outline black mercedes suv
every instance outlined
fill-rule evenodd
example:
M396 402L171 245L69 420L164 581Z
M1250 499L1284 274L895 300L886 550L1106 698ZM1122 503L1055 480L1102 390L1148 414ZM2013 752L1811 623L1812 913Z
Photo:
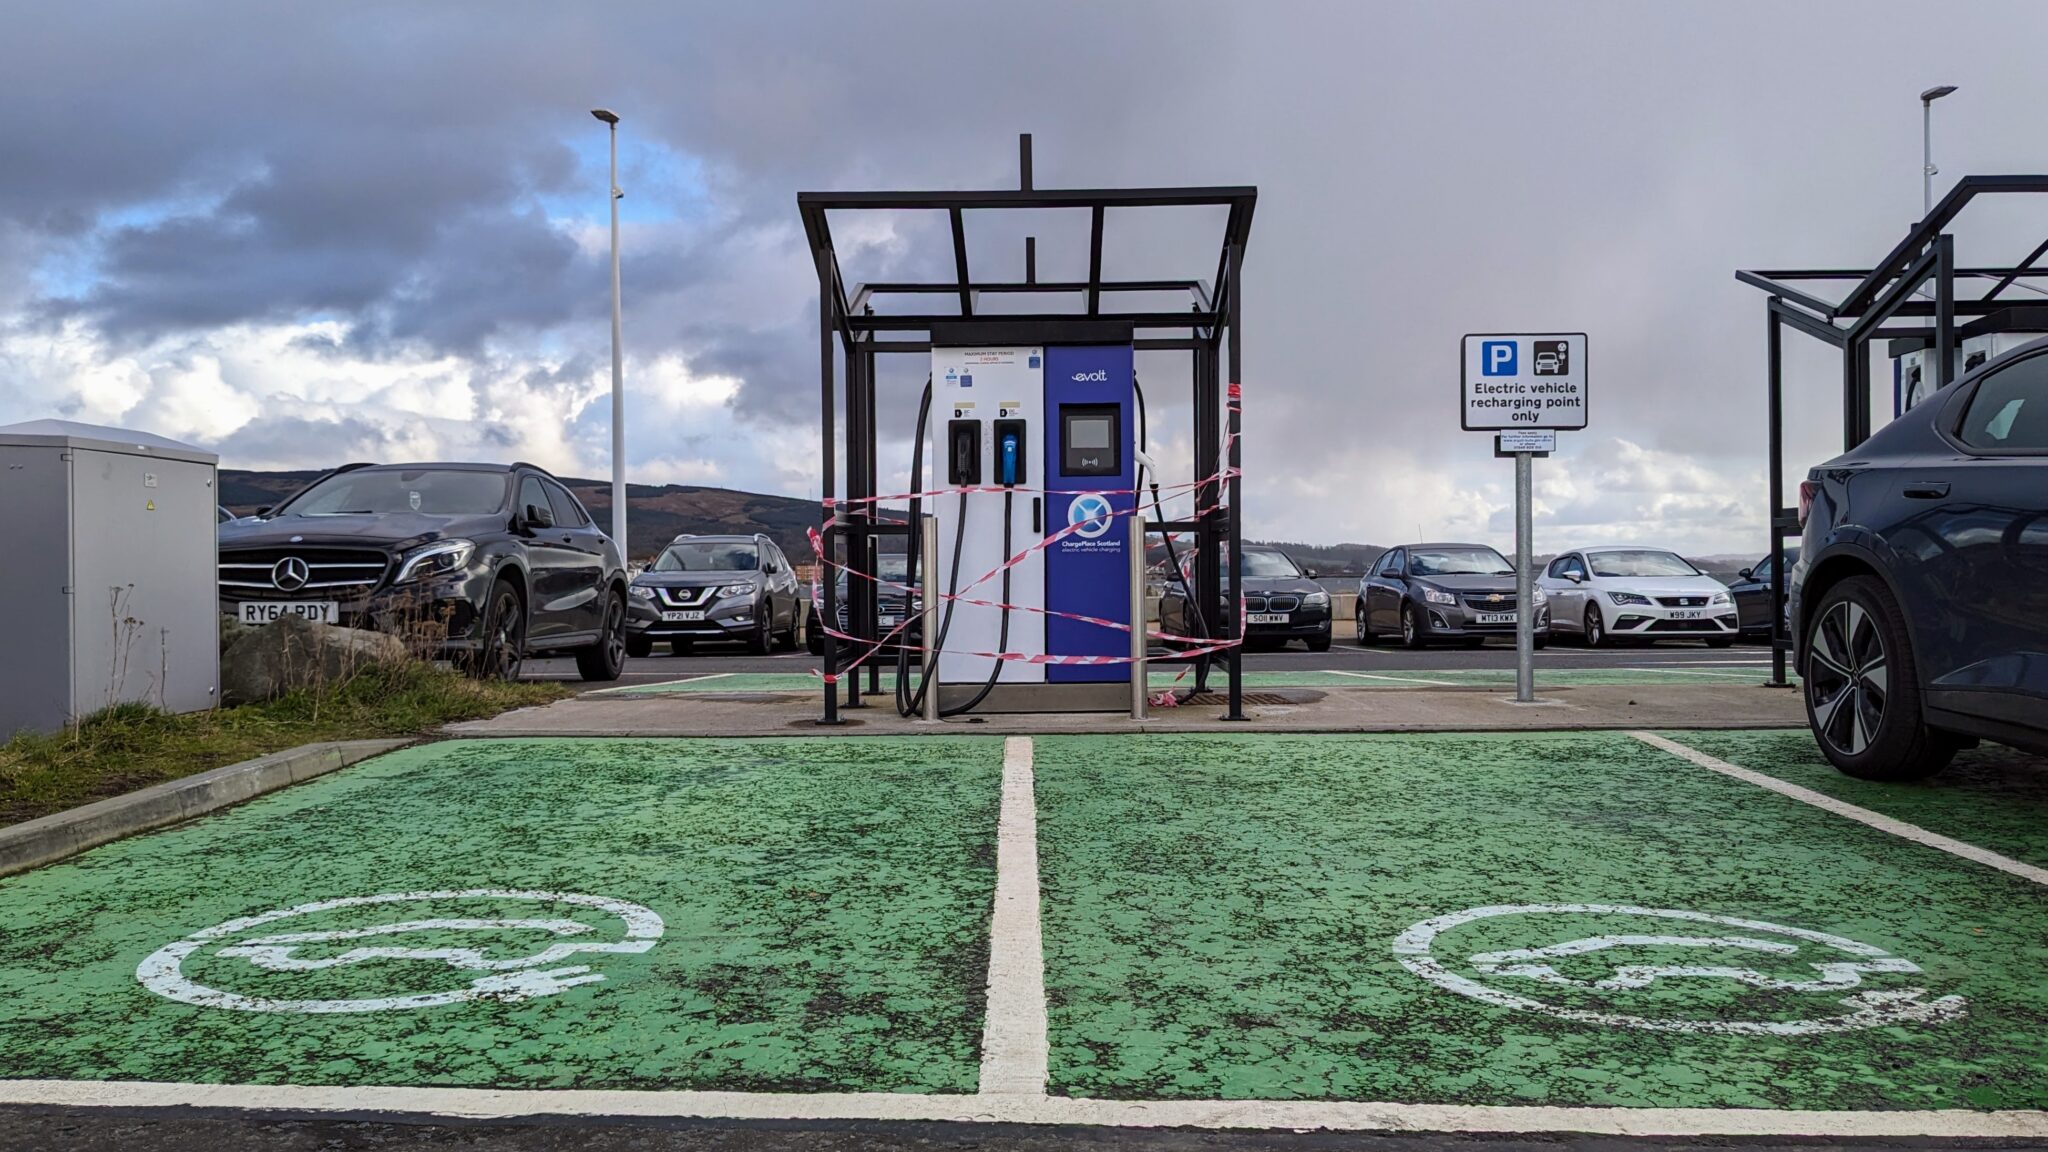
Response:
M437 464L347 465L323 476L257 517L219 524L219 591L222 612L245 623L263 624L288 614L332 624L429 637L447 657L473 675L515 679L528 654L573 654L584 680L617 680L624 664L627 579L620 550L563 484L535 465Z

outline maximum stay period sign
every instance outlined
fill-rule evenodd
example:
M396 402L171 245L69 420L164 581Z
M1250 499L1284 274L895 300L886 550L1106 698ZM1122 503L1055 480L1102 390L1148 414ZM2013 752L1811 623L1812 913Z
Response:
M1463 337L1461 384L1463 429L1487 431L1523 429L1579 430L1588 423L1587 338L1584 333L1545 334L1468 334Z

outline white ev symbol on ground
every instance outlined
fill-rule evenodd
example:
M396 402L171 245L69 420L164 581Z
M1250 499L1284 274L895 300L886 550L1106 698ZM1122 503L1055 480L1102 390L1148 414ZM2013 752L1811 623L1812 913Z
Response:
M1859 988L1865 975L1884 973L1918 974L1920 966L1877 947L1831 934L1708 913L1618 905L1560 904L1479 907L1417 923L1397 938L1392 949L1405 968L1437 986L1497 1006L1536 1012L1577 1022L1669 1032L1787 1035L1817 1034L1912 1023L1933 1023L1960 1018L1967 1008L1963 997L1951 995L1928 1001L1923 987L1860 991L1837 999L1849 1012L1842 1015L1806 1020L1705 1020L1653 1018L1553 1004L1453 972L1431 952L1437 936L1463 925L1495 917L1553 914L1651 918L1711 926L1702 934L1616 934L1591 936L1535 947L1475 953L1462 961L1474 971L1512 986L1517 982L1595 992L1621 992L1645 988L1661 980L1728 980L1755 989L1797 993L1829 993ZM1825 958L1808 964L1817 975L1809 979L1786 979L1735 964L1614 964L1609 975L1592 981L1563 975L1549 962L1621 949L1685 949L1786 958L1807 950Z
M1076 496L1070 503L1067 520L1070 526L1074 526L1074 535L1088 540L1102 537L1112 527L1115 511L1107 497L1100 493L1088 492Z
M396 893L315 902L222 923L161 948L139 964L135 976L150 991L185 1004L234 1010L295 1013L354 1013L420 1008L484 999L511 1001L553 995L571 987L607 979L584 964L548 968L578 954L634 954L648 951L665 930L660 916L644 906L599 896L537 891L474 889ZM243 995L194 983L181 970L186 958L208 946L276 922L337 909L384 904L466 900L530 902L592 908L620 918L624 939L553 943L531 955L492 960L484 949L458 946L412 947L378 942L415 933L538 931L558 937L581 937L597 931L592 925L567 918L452 917L419 919L325 931L287 932L237 940L213 954L240 959L267 972L308 972L347 967L375 960L425 961L480 975L460 989L362 999L289 1000ZM359 940L367 942L335 954L310 957L299 955L306 946Z

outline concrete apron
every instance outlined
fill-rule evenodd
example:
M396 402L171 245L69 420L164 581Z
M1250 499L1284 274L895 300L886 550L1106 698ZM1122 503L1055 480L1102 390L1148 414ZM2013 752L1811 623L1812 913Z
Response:
M1539 681L1538 704L1517 705L1509 692L1488 688L1415 686L1392 683L1286 691L1291 703L1246 707L1250 728L1263 731L1318 732L1545 731L1654 728L1783 728L1803 726L1805 719L1798 692L1746 684L1584 684L1546 688ZM817 694L704 690L685 693L598 693L448 727L449 733L466 736L747 736L815 733L821 706ZM1136 723L1120 712L967 716L935 724L899 717L887 692L866 707L842 710L844 726L875 734L958 732L1020 734L1239 731L1241 726L1224 722L1216 705L1153 708L1149 720Z

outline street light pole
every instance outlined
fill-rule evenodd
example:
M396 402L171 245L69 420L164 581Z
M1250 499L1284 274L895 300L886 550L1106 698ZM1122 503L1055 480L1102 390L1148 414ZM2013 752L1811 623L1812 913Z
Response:
M1946 85L1924 90L1920 96L1923 107L1923 219L1932 209L1932 179L1939 172L1931 157L1931 107L1933 102L1956 91L1956 86Z
M623 193L617 183L617 132L619 117L608 109L593 109L591 115L608 124L610 137L610 164L611 290L612 302L611 335L612 535L621 552L622 559L628 558L627 525L627 497L625 473L625 418L623 392L619 206Z

